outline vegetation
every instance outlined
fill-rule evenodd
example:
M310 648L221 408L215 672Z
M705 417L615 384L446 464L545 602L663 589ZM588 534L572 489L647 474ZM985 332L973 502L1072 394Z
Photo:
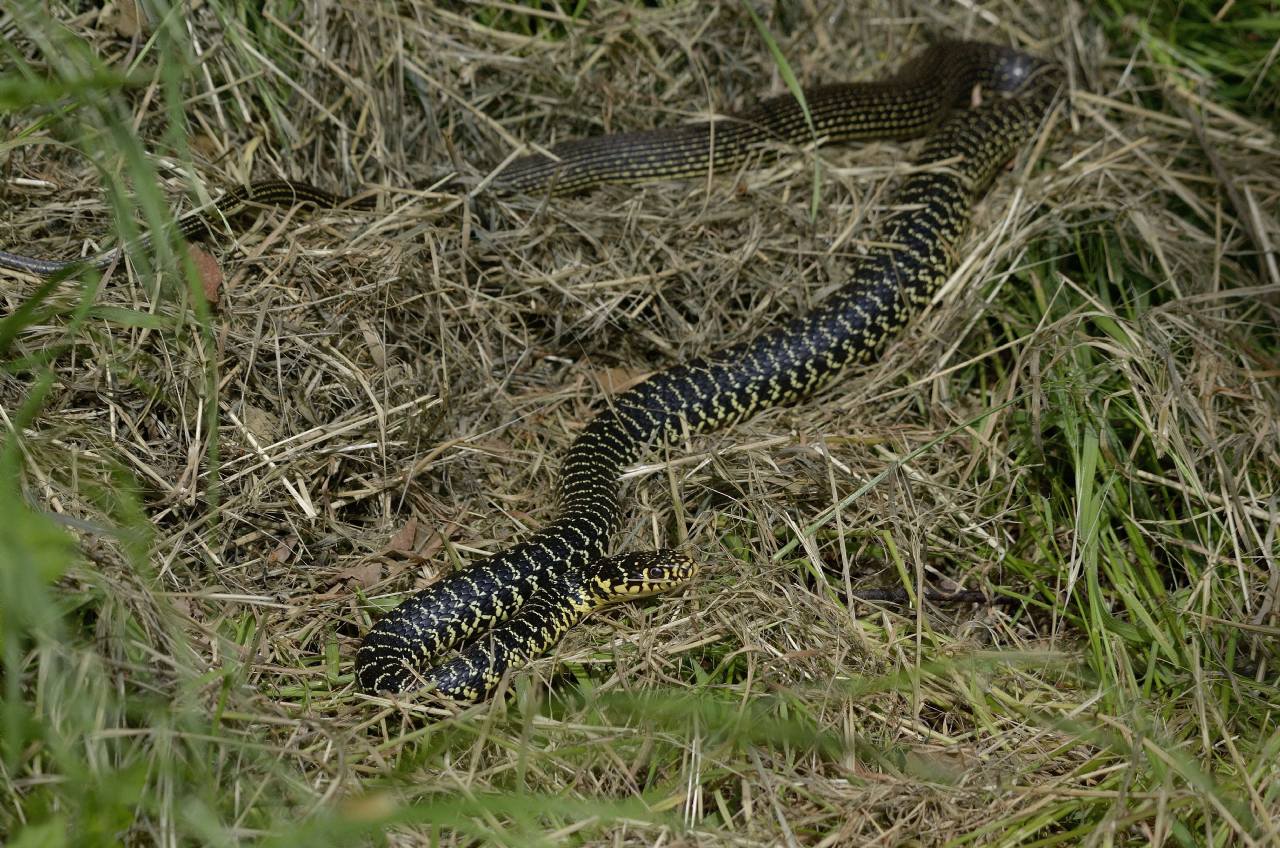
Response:
M54 257L130 239L246 179L285 177L384 196L381 212L265 210L235 221L197 252L167 237L101 273L45 281L0 271L0 842L13 846L308 844L1256 845L1280 840L1277 714L1280 308L1280 6L1273 2L956 3L864 2L325 4L116 0L106 5L19 0L0 9L0 248ZM1068 67L1071 104L980 204L962 267L937 303L871 368L815 399L656 455L630 475L626 546L682 545L706 563L690 590L592 618L487 705L461 710L358 693L350 671L355 645L374 617L439 573L498 549L548 519L557 460L604 394L650 371L742 338L773 317L806 308L838 284L888 202L908 146L820 147L714 179L603 191L553 202L463 195L443 184L456 173L473 186L525 143L675 123L802 83L882 77L939 34L1011 42ZM980 589L991 604L869 603L856 590Z

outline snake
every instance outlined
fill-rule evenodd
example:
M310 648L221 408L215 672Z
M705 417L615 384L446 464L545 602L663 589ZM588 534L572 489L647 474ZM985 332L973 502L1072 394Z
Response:
M675 549L606 555L610 540L622 525L619 475L657 444L730 425L769 407L799 402L832 383L851 366L868 364L931 298L953 270L972 209L1007 161L1036 134L1061 86L1056 66L1015 48L973 41L943 41L926 48L885 80L828 85L766 99L741 113L678 126L568 140L510 162L489 184L499 194L558 195L584 191L606 184L630 184L719 173L782 149L818 142L927 137L923 148L893 197L894 213L875 231L847 281L809 312L770 327L744 342L660 371L607 403L572 443L559 471L557 517L527 539L468 567L451 572L395 606L368 631L357 650L354 677L364 691L399 693L422 687L452 701L470 702L488 699L508 674L548 651L583 618L611 603L665 592L689 582L699 569L694 559ZM246 184L223 195L210 208L191 212L174 222L179 235L192 237L253 204L310 203L322 207L371 208L371 198L352 200L298 181L276 180ZM0 251L0 266L48 278L86 267L105 268L122 256L123 246L88 258L42 259Z
M485 700L508 672L551 648L580 617L626 596L632 588L616 576L630 568L629 556L605 557L611 537L621 528L620 474L656 444L730 425L769 407L798 402L828 385L853 364L867 364L932 296L951 273L973 206L1011 156L1036 133L1056 95L1059 77L1053 65L1020 50L986 43L946 41L929 47L888 80L832 85L768 99L739 114L682 126L569 140L513 162L494 182L505 191L548 194L582 191L607 183L627 184L723 171L778 147L814 141L928 137L912 171L895 192L893 204L900 211L881 225L847 281L812 310L703 358L670 366L609 401L571 444L558 475L559 515L529 538L466 568L454 570L402 602L370 628L357 651L356 678L365 691L398 693L422 687L455 701ZM645 595L683 584L694 571L674 551L636 556L652 570Z

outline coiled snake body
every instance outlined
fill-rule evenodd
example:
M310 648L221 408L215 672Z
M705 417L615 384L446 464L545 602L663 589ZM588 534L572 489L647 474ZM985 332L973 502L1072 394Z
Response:
M858 265L851 279L813 311L705 358L666 369L612 400L573 443L561 469L559 518L527 540L442 579L398 605L368 632L357 654L357 681L368 691L400 691L425 684L454 699L473 700L488 696L507 668L551 647L568 626L596 605L617 598L604 591L571 615L558 599L589 580L599 561L616 570L618 558L601 559L621 519L617 481L622 470L660 439L724 426L770 406L797 401L830 382L848 365L868 361L947 278L973 201L984 192L1000 167L1036 131L1053 95L1052 74L1043 62L1018 51L987 44L953 42L932 46L890 81L825 87L806 94L813 130L795 98L773 98L734 118L676 128L568 141L550 148L555 157L533 156L516 161L499 179L500 188L530 191L573 191L604 183L692 175L729 167L774 142L802 143L813 138L907 137L933 131L917 164L931 167L907 178L895 197L901 211L870 239L876 245ZM690 568L677 560L674 574L659 574L644 591L658 591L685 578ZM979 91L987 102L945 117L953 108L967 103ZM460 656L432 669L431 663L459 645Z
M564 193L607 183L690 176L729 168L772 146L822 140L930 136L913 172L894 196L899 211L869 240L875 245L858 264L850 280L812 311L708 357L666 369L611 401L574 442L561 469L559 518L523 542L442 579L406 600L375 624L358 649L357 680L366 691L401 691L425 684L456 700L477 700L488 696L506 671L549 649L569 627L602 604L665 590L688 579L696 568L687 556L671 551L604 557L610 538L621 523L618 482L621 471L659 440L727 425L768 407L802 399L831 381L849 365L869 361L949 275L972 202L983 193L1002 164L1034 133L1055 94L1056 76L1046 63L1013 49L973 42L946 42L928 48L888 81L822 87L806 93L808 116L795 98L779 96L735 117L672 128L557 143L550 153L517 160L495 179L494 187L505 192ZM176 225L188 236L251 202L339 205L347 201L305 184L279 181L247 185L221 197L210 212L187 214ZM83 260L43 260L0 251L0 266L49 277L80 265L105 266L116 259L116 250ZM431 667L452 648L461 648L458 657Z

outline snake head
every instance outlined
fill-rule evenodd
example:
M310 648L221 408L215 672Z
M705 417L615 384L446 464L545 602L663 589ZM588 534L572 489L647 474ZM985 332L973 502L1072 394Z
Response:
M597 595L610 603L646 597L671 590L690 580L699 569L699 564L688 556L675 550L664 549L655 551L635 552L618 555L599 560L588 567L591 578L597 585Z

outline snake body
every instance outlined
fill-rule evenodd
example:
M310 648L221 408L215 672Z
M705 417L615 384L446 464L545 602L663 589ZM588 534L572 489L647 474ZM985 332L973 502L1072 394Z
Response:
M858 264L850 280L812 311L702 359L670 367L612 400L573 442L560 472L558 518L529 538L470 567L452 573L409 598L377 622L358 649L357 680L367 691L402 691L426 683L452 699L471 700L487 696L505 670L552 646L566 627L566 610L585 606L565 599L598 567L621 520L618 486L619 474L659 440L724 426L771 406L794 402L815 392L853 364L868 362L948 276L972 205L1008 158L1036 131L1054 94L1053 75L1043 62L1019 51L986 44L950 42L931 47L890 81L821 88L807 94L813 130L794 98L774 98L739 116L677 128L570 141L514 163L498 179L503 189L541 193L579 190L604 183L690 175L728 167L777 142L800 143L817 135L834 139L930 135L917 161L921 169L904 180L894 200L900 211L869 239L875 245ZM611 584L602 580L593 606L610 599ZM984 103L951 113L974 95L979 88ZM430 668L453 647L462 649L455 660Z
M641 598L667 591L691 579L699 566L686 555L672 549L624 554L592 562L588 566L552 573L512 616L451 659L421 673L420 684L456 701L478 701L489 697L508 669L520 667L555 644L569 629L591 613L611 603Z

